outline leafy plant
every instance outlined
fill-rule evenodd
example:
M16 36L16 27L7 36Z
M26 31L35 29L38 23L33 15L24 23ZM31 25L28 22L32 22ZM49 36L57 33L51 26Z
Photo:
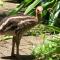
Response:
M34 57L35 58L37 59L35 60L41 60L39 59L46 60L51 60L49 59L54 60L59 60L60 58L60 36L59 38L60 35L53 35L55 36L50 36L50 38L48 37L45 38L44 43L36 46L33 50L32 54Z
M27 7L32 1L33 0L22 0L18 6L15 7L17 8L10 10L12 11L9 11L8 15L14 15L18 14L18 12L22 10L22 9ZM25 9L24 10L25 12Z

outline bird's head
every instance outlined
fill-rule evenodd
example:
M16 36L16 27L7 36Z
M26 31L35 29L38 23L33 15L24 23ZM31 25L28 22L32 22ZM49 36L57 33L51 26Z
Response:
M36 14L42 14L43 8L42 6L38 6L36 9Z
M38 23L42 23L42 17L43 7L42 6L38 6L36 9L36 18L38 19Z

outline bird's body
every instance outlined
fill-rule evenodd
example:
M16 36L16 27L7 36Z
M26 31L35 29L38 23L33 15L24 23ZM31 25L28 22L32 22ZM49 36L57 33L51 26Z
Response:
M40 20L41 22L41 17L42 16L38 17L39 15L39 11L42 12L43 8L42 10L42 7L40 7L40 10L37 12L36 10L37 13L35 18L33 15L33 17L31 16L19 16L7 17L2 20L1 19L0 26L0 34L3 33L1 34L6 34L4 33L13 35L12 46L12 55L14 55L14 48L16 43L16 49L17 47L16 52L16 54L19 55L19 46L21 38L24 32L25 32L35 26L39 23ZM39 10L39 6L38 8Z
M30 29L38 23L38 22L37 18L30 16L15 16L13 17L7 17L3 19L0 23L0 31L1 29L0 33L5 34L5 33L8 34L15 35L15 33L20 32L18 33L22 32L22 33Z

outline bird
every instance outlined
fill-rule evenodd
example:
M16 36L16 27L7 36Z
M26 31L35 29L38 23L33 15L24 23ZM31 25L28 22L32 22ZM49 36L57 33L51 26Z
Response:
M27 16L29 15L26 16L24 12L24 16L10 16L6 17L0 21L0 34L7 34L11 35L9 34L13 35L12 42L12 47L11 56L14 56L15 55L15 51L14 50L16 44L16 54L18 57L19 53L19 49L20 41L24 33L29 30L35 26L40 23L42 23L42 16L41 15L43 11L43 7L41 6L37 6L35 10L36 14L36 16Z

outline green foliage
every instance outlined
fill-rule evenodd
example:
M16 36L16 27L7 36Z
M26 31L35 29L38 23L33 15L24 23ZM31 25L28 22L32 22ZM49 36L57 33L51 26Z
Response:
M44 29L37 26L36 28L35 26L35 30L33 28L31 31L32 32L29 32L32 36L33 34L36 35L38 31L38 34L45 33L43 32L48 32L52 33L53 31L53 33L57 32L60 33L60 28L57 27L60 27L60 15L59 17L60 13L60 1L56 0L49 0L49 1L39 5L42 5L44 7L43 14L42 13L43 19L43 24L45 24L45 25ZM27 7L26 11L28 9ZM32 31L33 30L34 30L34 32ZM41 26L40 24L39 26ZM28 14L28 11L27 12ZM31 13L31 15L32 15L32 14ZM36 30L37 29L39 30Z
M50 36L50 38L48 37L45 38L44 43L36 46L33 50L32 54L34 57L35 58L37 59L35 60L41 60L39 59L46 60L51 60L49 59L56 60L60 60L60 36L59 38L60 35L53 35L55 36Z
M53 8L52 8L53 10L51 11L51 13L50 12L49 25L53 26L54 25L56 26L55 24L58 24L56 22L60 13L60 1L55 3L55 5L53 6ZM60 19L60 17L59 18ZM58 22L59 22L59 21ZM58 27L58 26L57 27Z
M53 6L57 0L51 0L53 1L49 1L44 4L41 5L45 8L43 9L47 9L53 7Z
M25 12L25 14L29 13L33 8L34 10L34 6L35 7L42 1L40 0L36 0L29 6L28 7Z
M8 15L14 15L18 14L18 12L22 10L22 9L27 7L32 1L33 0L22 0L18 6L15 7L17 8L10 10L12 11L9 11ZM25 9L24 10L25 12Z
M53 26L47 25L39 24L27 32L27 35L31 36L29 35L34 36L36 36L38 34L39 35L47 33L51 34L55 34L60 33L60 28L56 27L57 26Z

